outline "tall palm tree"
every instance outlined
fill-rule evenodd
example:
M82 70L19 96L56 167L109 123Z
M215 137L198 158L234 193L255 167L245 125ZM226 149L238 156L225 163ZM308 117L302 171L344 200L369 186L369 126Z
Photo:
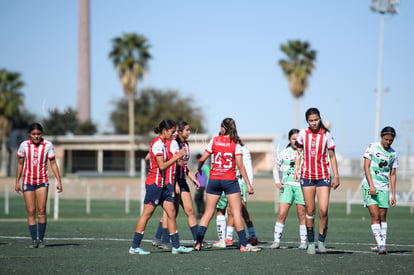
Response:
M288 79L289 84L289 88L291 92L295 99L296 119L296 128L299 128L299 99L304 93L308 85L308 79L311 75L314 68L314 64L316 59L316 51L311 49L309 42L304 42L297 40L289 40L287 44L283 44L279 47L281 51L287 55L287 59L281 59L278 64L280 65L286 78Z
M138 80L142 78L144 74L147 70L148 62L151 57L149 50L150 46L147 40L144 36L134 33L126 33L121 37L117 37L112 40L112 49L108 56L111 58L120 78L124 92L128 99L129 134L131 147L130 152L130 176L135 176L135 155L134 148L135 122L134 101L137 89Z
M2 149L1 176L8 176L8 159L7 140L10 132L12 128L13 117L19 115L21 106L23 105L23 95L19 90L25 85L20 79L20 73L10 72L2 68L0 71L0 138L2 141Z

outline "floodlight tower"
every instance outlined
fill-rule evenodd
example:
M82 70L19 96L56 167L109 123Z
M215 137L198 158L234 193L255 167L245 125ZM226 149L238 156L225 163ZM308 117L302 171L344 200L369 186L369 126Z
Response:
M381 106L382 86L381 88L382 80L382 63L384 32L384 18L386 13L392 14L396 14L400 12L395 6L399 4L399 0L372 0L372 3L370 7L371 11L380 13L380 30L379 47L379 51L377 73L376 106L375 131L374 140L378 140L379 136L381 120Z

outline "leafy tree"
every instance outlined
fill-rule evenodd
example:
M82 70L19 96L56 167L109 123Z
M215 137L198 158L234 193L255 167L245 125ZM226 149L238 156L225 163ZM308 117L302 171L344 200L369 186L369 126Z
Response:
M170 90L164 91L156 89L144 89L139 98L135 99L135 106L137 111L135 115L135 128L137 134L145 134L152 133L154 129L162 119L184 120L188 122L193 132L204 133L203 121L204 119L201 110L194 106L194 100L190 97L184 98L180 96L178 91ZM128 103L124 98L115 102L114 101L115 109L111 114L110 118L114 126L115 132L118 134L126 134L128 130L127 119L126 121L127 115L126 107Z
M144 36L134 33L126 33L121 37L117 37L112 40L112 49L108 56L111 58L120 78L124 92L128 99L128 107L129 131L131 147L130 154L130 176L135 175L135 154L133 150L133 146L135 129L134 128L135 124L134 120L135 114L134 105L134 101L137 89L137 81L142 78L147 69L148 62L151 57L149 50L150 46L147 40Z
M287 44L283 44L279 47L281 51L287 55L287 59L283 59L279 60L279 65L282 69L285 76L288 80L289 84L289 88L291 92L295 99L296 119L296 127L299 128L299 99L304 93L308 85L308 79L311 75L314 65L316 58L316 51L311 49L309 42L304 42L297 40L289 40Z
M13 117L18 116L20 112L20 108L24 105L23 96L20 90L24 87L24 82L20 78L20 74L15 72L11 72L1 68L0 73L0 138L2 141L2 153L1 176L8 176L8 168L7 170L8 159L7 140L11 130L12 129Z
M64 135L68 133L72 133L78 135L91 135L97 133L97 128L95 124L90 121L80 122L77 117L77 112L73 109L69 107L61 113L58 109L49 110L49 118L45 119L43 123L45 130L45 134L50 135Z

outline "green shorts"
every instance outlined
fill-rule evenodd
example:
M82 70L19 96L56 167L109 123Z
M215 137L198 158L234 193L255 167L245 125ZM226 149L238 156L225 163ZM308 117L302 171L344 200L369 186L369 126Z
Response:
M239 186L240 186L241 196L242 201L246 202L247 200L247 185L245 181L238 178ZM216 208L224 210L227 208L228 201L224 193L222 193L217 205Z
M379 208L389 208L389 191L380 190L376 190L377 194L375 195L371 195L370 193L370 189L364 188L362 188L363 196L363 198L365 206L378 205Z
M280 191L280 198L279 203L285 203L292 204L295 200L295 203L301 205L305 205L303 194L301 187L302 186L293 186L288 184L284 184Z

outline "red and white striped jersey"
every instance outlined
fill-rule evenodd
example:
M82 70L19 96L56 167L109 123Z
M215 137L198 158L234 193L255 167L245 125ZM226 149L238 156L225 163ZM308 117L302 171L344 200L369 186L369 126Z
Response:
M162 156L164 161L166 161L168 157L168 153L166 145L165 140L158 136L158 137L155 138L151 144L149 152L150 154L150 165L149 172L147 177L146 182L147 185L151 185L155 183L159 186L162 187L164 186L166 177L166 170L162 171L160 170L156 161L156 157L158 156Z
M225 180L234 180L236 177L236 172L235 167L236 165L235 160L235 156L238 155L242 156L242 148L240 144L236 144L235 142L230 140L230 137L226 137L220 135L213 138L209 143L205 151L210 154L212 154L212 167L210 171L210 179Z
M174 140L168 140L166 141L167 153L167 160L171 159L173 155L177 153L179 150L179 148L177 142ZM166 169L166 179L165 181L167 185L169 183L172 184L174 183L174 181L176 170L176 162Z
M37 145L32 142L32 140L26 140L20 144L17 154L18 158L24 158L23 175L23 184L32 185L38 185L48 183L48 178L47 159L55 159L55 154L53 144L49 141L43 140Z
M307 128L300 131L297 137L297 142L299 146L303 146L303 159L301 169L301 178L310 179L324 179L330 177L328 153L328 150L336 148L333 137L329 132L324 132L321 128L318 133L314 133L308 128Z
M182 158L184 164L182 165L184 166L177 165L176 168L176 179L185 179L186 176L188 172L187 164L189 160L190 156L190 150L189 145L187 141L181 142L178 137L175 141L177 145L179 150L182 148L185 148L186 152L184 156Z

